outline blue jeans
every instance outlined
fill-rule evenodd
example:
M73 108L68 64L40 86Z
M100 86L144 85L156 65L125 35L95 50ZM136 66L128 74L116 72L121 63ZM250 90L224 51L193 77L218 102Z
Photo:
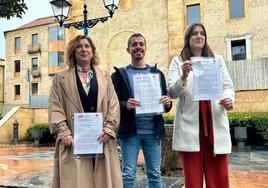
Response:
M156 135L146 134L137 134L139 135L129 138L119 138L122 154L122 172L124 188L134 188L135 181L136 177L137 167L137 162L140 146L142 147L147 175L149 188L161 188L161 175L160 171L161 157L161 142Z

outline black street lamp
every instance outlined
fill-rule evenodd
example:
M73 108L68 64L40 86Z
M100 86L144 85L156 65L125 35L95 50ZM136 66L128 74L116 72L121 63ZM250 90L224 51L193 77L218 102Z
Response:
M107 8L109 13L109 16L91 19L89 21L87 18L87 13L88 13L86 4L84 4L84 11L83 9L84 20L82 21L71 23L64 24L65 19L67 19L69 11L69 9L72 5L66 0L53 0L49 3L51 3L54 14L54 15L57 19L60 25L60 27L64 26L64 28L68 28L73 27L80 30L83 29L84 31L84 35L88 35L88 28L90 28L94 27L97 23L101 21L102 23L108 20L108 18L112 18L115 10L116 9L118 8L119 0L103 0L105 8Z

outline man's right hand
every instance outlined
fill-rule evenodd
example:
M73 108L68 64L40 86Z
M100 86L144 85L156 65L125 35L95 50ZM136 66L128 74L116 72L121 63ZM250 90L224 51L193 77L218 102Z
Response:
M127 109L130 110L136 108L136 106L140 106L140 101L138 99L130 98L129 98L127 102Z

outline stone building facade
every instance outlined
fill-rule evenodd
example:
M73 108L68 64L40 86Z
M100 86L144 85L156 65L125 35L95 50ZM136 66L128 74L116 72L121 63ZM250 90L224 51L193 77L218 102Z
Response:
M99 23L93 28L89 30L89 35L93 40L97 48L101 61L100 66L112 73L113 71L113 66L124 66L130 63L130 57L126 50L128 37L133 33L138 32L142 33L146 37L148 50L146 56L146 63L153 65L157 63L159 68L165 73L167 73L170 61L174 56L178 56L183 46L183 40L185 31L189 25L189 20L192 15L191 9L198 10L198 17L200 22L204 24L207 30L208 38L208 42L215 53L223 56L225 61L238 62L232 61L234 57L232 49L240 49L244 50L245 60L251 60L260 59L268 57L268 40L264 40L268 37L268 26L268 5L266 0L238 0L243 3L242 16L235 18L230 17L231 12L230 5L233 0L221 0L217 1L205 0L186 0L182 1L174 0L121 0L119 7L115 12L113 18L104 23ZM64 34L64 41L52 42L48 40L48 28L58 24L53 20L50 21L40 25L29 24L12 31L5 32L6 44L6 63L11 66L6 67L5 100L5 106L20 105L29 105L29 94L32 95L32 87L36 87L34 83L38 84L38 95L47 97L54 71L63 70L64 66L49 66L49 52L65 52L65 46L76 34L83 34L83 32L73 28L65 29ZM67 22L73 22L83 20L83 4L88 4L89 19L97 17L107 16L108 12L99 0L71 0L72 5ZM31 85L24 77L31 68L31 60L36 57L38 58L38 63L39 73L37 72L33 78ZM40 51L29 53L27 45L31 45L33 34L38 34L39 38ZM250 86L236 92L244 93L243 97L254 96L255 89ZM245 104L237 104L236 111L250 111L251 108ZM14 49L16 37L21 37L21 46L20 51ZM256 96L260 97L259 92L267 92L268 86L256 90ZM22 62L19 73L15 71L16 68L14 64L19 60ZM16 85L20 85L20 97L16 96ZM264 97L260 99L264 104L268 103L267 98ZM267 111L268 105L260 110Z
M182 1L174 0L145 1L141 0L125 0L120 2L120 5L114 16L108 23L98 25L90 31L90 35L96 43L98 51L102 60L101 65L113 73L113 66L125 66L130 62L130 58L125 50L128 36L135 32L140 32L146 37L148 50L146 56L146 63L151 64L158 63L158 67L166 73L170 62L174 56L178 56L183 46L185 32L189 25L189 19L192 15L191 8L197 8L199 12L199 21L205 25L208 36L208 42L210 46L216 54L221 54L227 62L237 63L237 60L245 60L250 63L250 60L257 62L265 61L264 71L254 72L251 75L262 73L265 78L261 81L266 83L261 87L254 87L259 83L252 84L246 84L241 90L237 90L237 100L235 106L235 111L268 111L268 100L265 94L268 89L268 68L267 64L268 50L268 40L264 40L268 37L268 23L268 5L266 0L258 0L254 1L244 0L239 0L240 6L234 5L235 0L221 0L217 1L203 0L186 0ZM106 11L102 5L96 0L82 1L89 5L90 13L93 17L104 16ZM72 3L75 4L71 12L73 20L82 20L82 9L83 3L78 0L73 0ZM231 75L234 79L237 73L241 73L239 69ZM238 53L237 50L243 51L243 54ZM246 79L246 75L241 75L241 77ZM98 5L94 9L91 5ZM74 30L71 35L78 32ZM235 84L239 83L234 81Z
M43 106L47 105L49 90L54 73L65 68L63 61L64 61L64 56L63 56L65 48L64 31L58 27L54 17L47 17L35 20L14 30L5 32L6 48L6 62L4 95L5 107L5 112L8 112L12 107L16 106L35 107L33 106L40 107L38 103L43 102ZM62 59L62 64L58 63L60 59ZM58 40L60 34L62 39L63 40ZM59 54L63 54L61 58Z
M235 2L240 2L243 8L235 7L234 12L232 12L233 4L236 0L221 0L217 1L203 0L186 0L182 1L172 0L167 1L168 7L169 49L169 61L175 56L179 54L183 46L183 37L188 25L188 8L199 6L200 16L200 22L204 24L206 28L208 36L208 42L213 51L217 54L221 54L229 65L235 64L236 69L230 69L234 66L229 66L231 76L235 84L236 91L236 101L234 111L268 111L268 99L267 95L268 89L268 40L265 39L268 37L267 29L268 31L268 5L266 0L258 0L254 1L246 0L240 0ZM243 58L239 61L234 61L233 51L238 49L243 50L245 58ZM253 63L259 64L254 67L259 69L251 70L247 67L251 67ZM250 65L247 66L239 66L243 64L243 59ZM239 85L243 79L246 80L242 88ZM234 14L241 12L240 17Z

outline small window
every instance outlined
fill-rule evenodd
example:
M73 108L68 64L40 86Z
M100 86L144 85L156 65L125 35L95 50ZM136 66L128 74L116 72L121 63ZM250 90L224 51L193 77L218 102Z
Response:
M49 27L48 31L49 30L48 38L49 36L49 41L53 41L64 40L64 29L63 27L55 26L53 27Z
M238 60L243 60L247 59L246 54L246 40L244 39L240 40L235 40L231 41L231 47L232 55L232 59L233 61Z
M39 42L38 41L38 34L33 34L32 37L32 45L33 47L37 47Z
M193 5L187 5L187 24L189 25L193 23L199 23L200 21L200 4L197 4Z
M20 71L20 60L16 60L15 63L15 73L19 73Z
M38 59L36 56L35 58L32 58L31 63L32 61L31 65L32 63L32 70L38 70Z
M16 37L15 40L15 49L20 49L21 47L21 38L20 37Z
M49 65L50 67L57 66L64 66L64 52L49 52Z
M32 83L32 93L33 97L34 95L38 95L38 83Z
M229 0L229 6L230 18L237 18L244 17L244 0Z
M16 85L14 86L15 92L14 90L15 94L15 100L19 100L20 98L20 93L21 93L20 89L20 85Z
M15 40L15 49L14 53L17 54L21 52L20 49L21 51L21 38L20 37L16 37Z

